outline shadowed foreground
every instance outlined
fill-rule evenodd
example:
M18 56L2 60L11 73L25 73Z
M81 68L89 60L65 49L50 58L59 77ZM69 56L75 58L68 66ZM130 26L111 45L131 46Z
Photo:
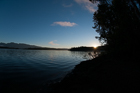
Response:
M138 93L140 92L139 86L140 82L140 69L138 63L137 64L138 60L137 61L133 59L115 58L108 55L101 56L92 60L82 62L78 65L75 68L71 73L64 78L61 82L53 84L48 85L48 88L46 85L46 88L40 93L95 93L99 92L103 93L105 92L109 92L113 93L116 92L118 93L123 91L127 92L129 91L135 93L137 92Z

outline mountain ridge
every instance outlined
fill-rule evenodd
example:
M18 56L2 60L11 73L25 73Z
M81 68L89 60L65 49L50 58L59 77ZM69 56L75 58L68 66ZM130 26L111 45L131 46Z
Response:
M0 45L0 47L4 47L15 48L43 48L40 46L33 45L21 43L13 43L15 42L5 43L1 42Z
M0 48L4 48L13 49L23 49L36 50L69 50L66 48L56 48L44 47L33 45L22 43L13 43L15 42L6 43L0 42Z

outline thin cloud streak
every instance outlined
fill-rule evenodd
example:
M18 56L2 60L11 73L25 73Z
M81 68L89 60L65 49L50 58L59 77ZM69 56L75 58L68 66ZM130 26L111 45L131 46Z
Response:
M54 43L54 41L50 41L49 44L52 45L56 46L60 44L58 44Z
M88 0L73 0L76 2L81 5L90 12L92 13L96 11L97 9L96 10L98 3L98 2L94 4L92 3Z
M74 5L72 4L68 4L70 5L63 4L63 7L72 7Z
M74 23L68 22L65 22L59 21L61 22L55 22L51 25L53 26L58 25L66 27L69 26L67 27L72 27L78 24Z
M97 10L92 7L93 6L88 5L85 7L92 13L96 11Z

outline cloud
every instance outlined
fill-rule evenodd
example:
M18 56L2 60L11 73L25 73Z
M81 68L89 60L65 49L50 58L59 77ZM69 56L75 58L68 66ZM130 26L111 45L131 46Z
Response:
M63 7L72 7L74 5L72 4L68 4L70 5L63 4Z
M73 0L76 2L80 4L83 3L89 3L89 1L87 0Z
M94 4L92 3L88 0L74 0L75 2L81 5L90 12L92 13L96 11L97 9L98 2Z
M50 41L49 44L54 45L60 45L55 43L54 42L54 41Z
M63 22L59 21L60 22L55 22L51 25L53 26L58 25L63 26L67 27L65 26L71 27L77 25L76 23L67 22Z

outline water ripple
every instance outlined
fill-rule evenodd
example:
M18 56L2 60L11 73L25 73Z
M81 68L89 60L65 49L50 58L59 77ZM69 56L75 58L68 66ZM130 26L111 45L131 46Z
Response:
M4 89L8 89L8 88L13 86L17 88L21 88L20 86L28 90L30 86L31 93L37 91L37 87L38 89L44 82L48 82L51 80L58 80L65 76L66 74L74 68L74 66L78 64L82 61L86 60L88 59L83 59L83 56L87 54L87 52L77 52L63 51L45 50L25 50L7 49L0 49L0 87Z

